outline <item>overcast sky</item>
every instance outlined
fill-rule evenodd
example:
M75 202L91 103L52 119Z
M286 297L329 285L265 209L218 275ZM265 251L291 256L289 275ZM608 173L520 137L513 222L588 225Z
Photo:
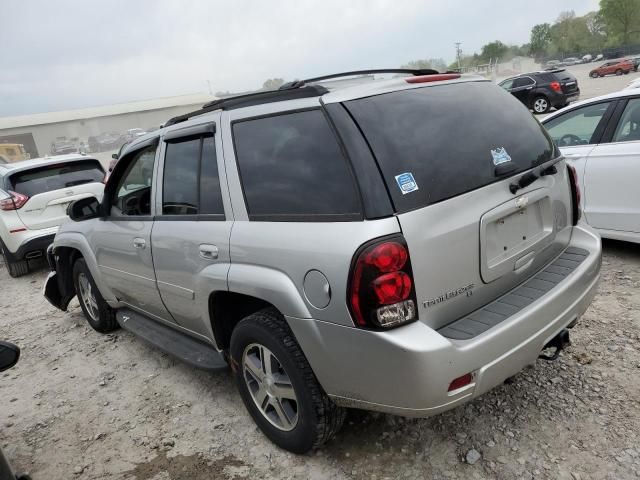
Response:
M598 8L598 0L559 0L539 2L516 2L509 0L326 0L321 2L265 0L94 0L90 1L22 0L5 3L0 39L2 66L0 81L0 116L15 115L68 109L208 91L207 79L213 91L239 91L258 88L270 77L301 78L339 71L380 67L395 67L414 59L441 57L450 63L455 55L454 42L461 41L463 53L474 53L485 43L498 39L509 44L526 43L533 24L554 21L560 11L573 10L579 15Z

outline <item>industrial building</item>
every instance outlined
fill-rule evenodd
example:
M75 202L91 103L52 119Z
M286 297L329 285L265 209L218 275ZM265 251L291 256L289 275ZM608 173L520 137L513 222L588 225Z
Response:
M56 141L70 141L81 146L85 150L89 150L90 141L101 136L109 135L113 138L125 138L127 130L138 128L147 131L157 128L170 118L199 108L216 97L204 94L171 97L74 110L7 117L0 117L0 143L22 144L31 158L52 154L52 147Z

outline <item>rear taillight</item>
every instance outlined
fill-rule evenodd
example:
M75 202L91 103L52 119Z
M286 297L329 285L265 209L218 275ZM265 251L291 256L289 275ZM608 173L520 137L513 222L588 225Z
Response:
M0 200L0 210L8 211L20 209L21 207L25 205L29 198L28 196L12 191L8 191L10 197L2 200Z
M571 165L567 165L569 175L570 185L572 197L572 209L573 213L572 218L572 224L577 225L582 213L580 204L581 202L581 193L576 169Z
M399 235L368 243L361 247L355 254L351 269L348 290L348 298L350 310L357 326L365 328L386 329L417 320L416 296L409 253L404 238Z
M556 81L550 83L550 88L555 91L559 93L562 93L562 88L560 83Z

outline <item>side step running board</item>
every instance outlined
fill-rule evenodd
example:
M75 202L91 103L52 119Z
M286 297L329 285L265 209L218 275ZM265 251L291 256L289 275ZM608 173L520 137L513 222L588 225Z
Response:
M210 371L217 371L227 369L228 365L220 353L211 346L186 335L176 330L144 316L129 309L119 309L116 313L116 318L121 327L139 337L150 344L194 367Z

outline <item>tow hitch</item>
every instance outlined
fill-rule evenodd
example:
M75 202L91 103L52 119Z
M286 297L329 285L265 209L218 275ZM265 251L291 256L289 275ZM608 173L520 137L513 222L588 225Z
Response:
M538 358L548 361L555 361L559 356L561 351L566 347L571 345L569 333L569 330L565 328L556 335L552 340L547 343L543 349L543 351L550 348L555 348L554 354L549 355L541 353Z

